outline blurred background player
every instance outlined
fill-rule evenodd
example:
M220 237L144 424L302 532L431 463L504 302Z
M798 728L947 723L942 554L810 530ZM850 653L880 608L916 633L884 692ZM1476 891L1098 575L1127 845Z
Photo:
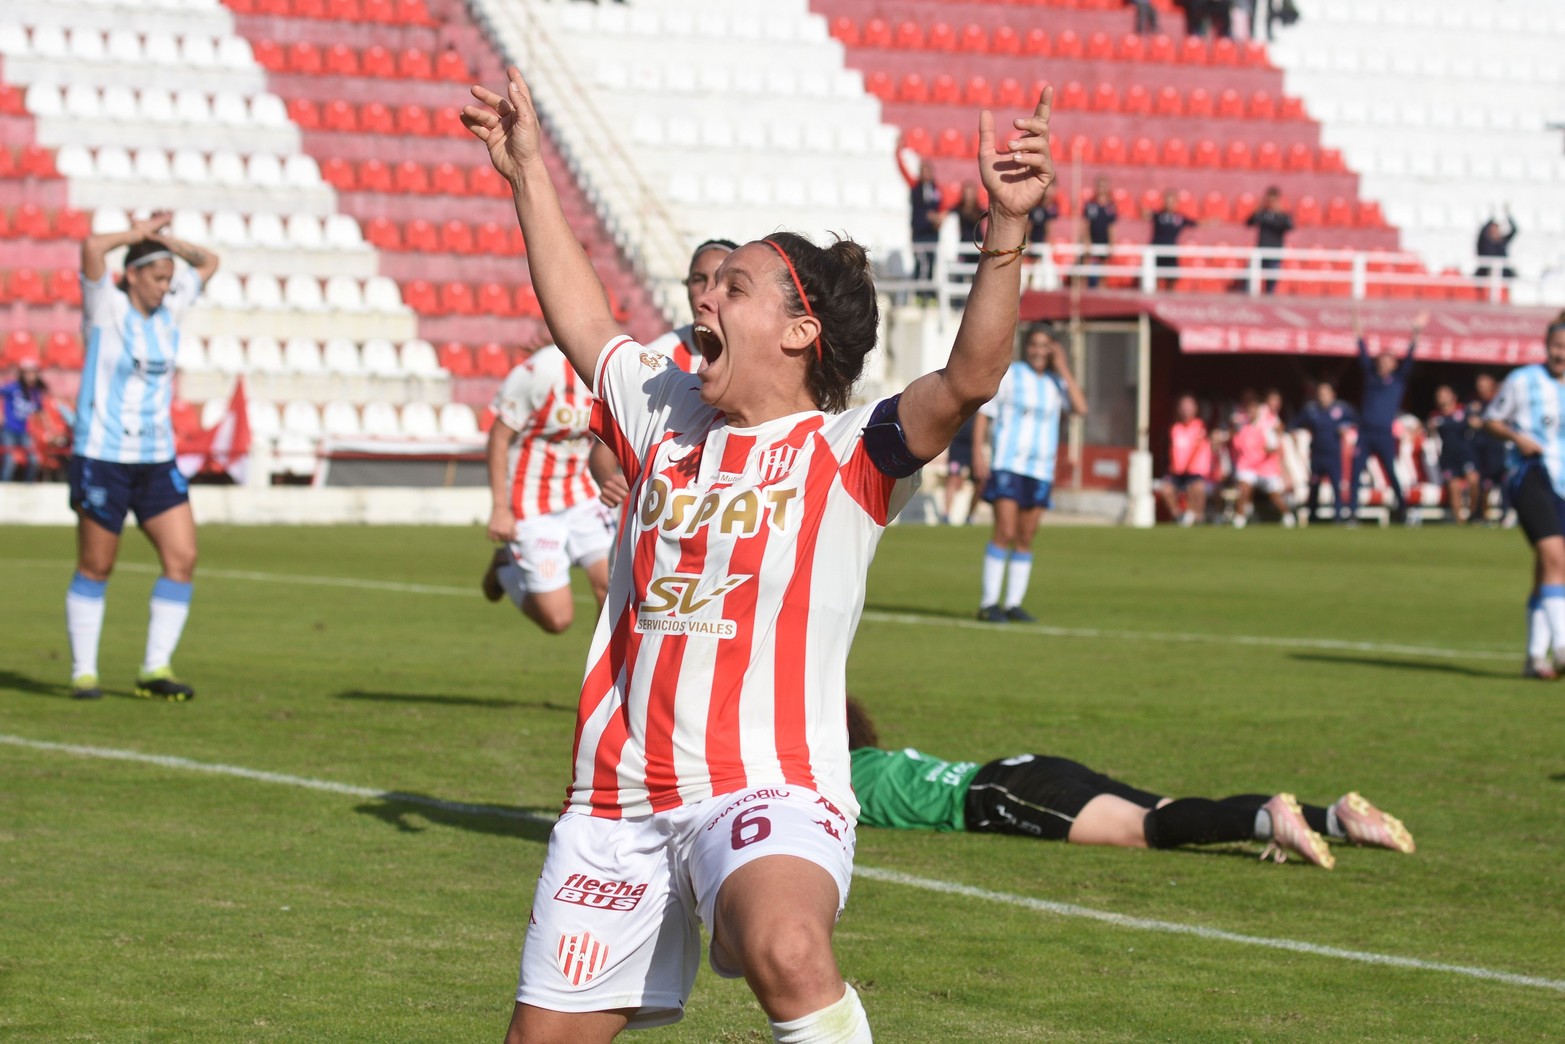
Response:
M1189 526L1205 520L1207 477L1212 468L1212 445L1205 423L1198 414L1198 405L1194 396L1186 394L1180 397L1176 404L1176 418L1170 429L1169 471L1159 486L1159 492L1170 514L1183 526ZM1185 499L1183 510L1177 501L1182 494Z
M1257 229L1257 248L1265 250L1279 250L1284 246L1286 235L1293 229L1294 221L1282 206L1280 189L1273 186L1266 189L1261 205L1246 219L1246 225ZM1281 268L1281 257L1274 254L1260 258L1260 265L1263 271L1272 271ZM1266 294L1274 293L1276 285L1274 277L1263 280L1263 289Z
M486 598L494 603L506 596L545 632L560 634L573 623L574 603L570 585L571 565L585 571L600 607L606 594L613 519L604 501L593 469L608 467L617 477L617 468L605 449L594 454L596 444L589 430L594 398L558 348L548 344L512 370L498 390L493 405L496 416L488 437L487 465L493 506L487 536L503 545L495 551L481 585Z
M1069 368L1066 353L1046 325L1033 326L1026 337L1022 359L1014 361L1007 370L995 397L978 410L973 435L975 481L983 484L983 499L994 507L993 534L984 554L980 619L987 622L1033 622L1036 618L1021 606L1030 578L1033 540L1043 511L1052 505L1052 489L1062 419L1068 410L1084 417L1088 406Z
M1388 350L1371 357L1357 315L1355 319L1359 361L1364 379L1364 386L1357 443L1350 478L1350 519L1357 519L1360 482L1364 469L1371 457L1378 460L1398 505L1392 514L1393 521L1405 521L1407 514L1407 504L1396 470L1400 447L1393 427L1400 413L1408 381L1412 371L1418 338L1428 321L1429 313L1422 310L1415 318L1405 355L1399 360Z
M184 478L176 468L171 410L180 321L219 265L218 255L163 233L172 215L158 211L125 231L88 236L81 250L85 358L69 472L70 502L78 517L76 570L66 597L66 619L72 654L72 696L83 699L100 698L97 663L108 579L115 563L125 516L132 511L160 558L161 572L152 589L146 651L134 690L137 697L184 701L195 696L192 689L176 680L170 663L189 614L197 552L196 529ZM119 285L109 279L106 254L128 246Z
M973 435L976 422L971 416L958 431L947 451L946 473L942 493L942 508L941 523L949 525L955 523L954 512L957 497L967 487L975 487L973 476ZM971 488L962 524L971 524L974 511L979 501L976 488Z
M1486 414L1498 391L1499 383L1491 373L1481 371L1474 380L1474 397L1467 407L1468 420L1473 429L1473 447L1478 466L1478 486L1475 498L1475 510L1482 519L1486 519L1492 494L1498 490L1500 502L1500 520L1505 520L1509 514L1510 506L1508 485L1505 481L1506 473L1506 443L1487 432L1484 422Z
M1314 521L1319 505L1319 494L1322 483L1328 484L1333 512L1338 522L1348 519L1343 490L1342 435L1357 424L1357 415L1351 405L1338 400L1333 382L1321 381L1316 386L1314 399L1305 406L1295 418L1291 426L1293 431L1303 431L1309 433L1308 448L1309 474L1306 507L1306 521Z
M711 284L722 261L738 245L728 239L710 239L697 246L691 256L687 276L684 283L693 316L695 309L695 301ZM695 349L691 323L677 328L651 342L647 347L669 355L680 369L693 373L699 369L701 362L700 352Z
M1094 195L1083 205L1081 233L1087 245L1090 271L1085 284L1090 288L1096 288L1101 277L1096 270L1108 262L1114 241L1114 226L1118 217L1109 179L1100 175L1095 182Z
M1477 457L1474 446L1474 430L1467 415L1467 411L1449 385L1440 385L1435 392L1436 407L1427 424L1428 433L1439 439L1438 466L1452 521L1465 524L1470 518L1479 481Z
M1534 550L1533 586L1528 603L1527 659L1523 676L1553 680L1565 664L1565 316L1563 312L1547 329L1545 336L1546 362L1517 368L1507 376L1486 415L1486 432L1511 444L1510 496L1519 524Z
M1173 799L1132 787L1069 759L1026 753L985 763L945 761L911 748L882 749L873 723L857 700L848 700L848 721L853 787L860 804L859 824L872 827L1001 833L1088 845L1164 849L1192 845L1258 841L1267 844L1261 856L1282 862L1290 852L1329 870L1336 863L1325 839L1412 853L1416 845L1403 824L1351 791L1329 807L1300 805L1291 793L1237 795L1218 800L1194 797Z
M1264 494L1277 511L1284 527L1292 527L1296 521L1286 497L1282 450L1283 425L1275 404L1261 402L1252 390L1246 389L1241 398L1240 410L1235 417L1231 443L1238 494L1233 523L1236 528L1244 528L1251 519L1256 491Z
M1176 208L1177 194L1169 189L1163 196L1163 208L1151 217L1151 242L1153 246L1176 247L1181 236L1190 229L1197 227L1197 222L1180 213ZM1166 291L1174 289L1180 265L1180 258L1174 253L1157 253L1156 258L1159 288Z
M1476 246L1477 257L1493 259L1491 263L1480 264L1475 271L1475 276L1480 279L1489 278L1497 266L1505 279L1514 279L1517 273L1508 264L1509 245L1519 231L1508 206L1505 211L1506 227L1503 232L1497 219L1491 218L1481 227Z
M23 481L31 483L37 479L40 469L40 456L34 444L31 419L44 407L47 392L41 377L38 359L30 356L20 360L16 379L0 387L0 448L0 483L13 481L20 455L24 465Z

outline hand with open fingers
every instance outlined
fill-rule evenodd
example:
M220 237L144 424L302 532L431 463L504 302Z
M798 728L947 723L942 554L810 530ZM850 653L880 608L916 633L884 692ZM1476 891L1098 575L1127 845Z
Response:
M537 159L540 153L540 129L530 93L519 69L515 65L507 67L508 80L505 97L475 84L470 91L479 104L465 106L461 113L462 123L487 147L492 164L498 173L513 182L519 177L523 168Z
M144 219L137 220L132 222L132 231L136 232L142 240L153 238L165 228L172 221L172 212L165 210L154 212Z
M989 197L991 210L995 216L1023 220L1031 209L1041 203L1056 174L1049 145L1049 126L1054 95L1052 86L1045 86L1032 116L1014 119L1014 128L1005 143L1005 152L998 150L993 114L985 110L980 117L979 146L979 163L981 178Z

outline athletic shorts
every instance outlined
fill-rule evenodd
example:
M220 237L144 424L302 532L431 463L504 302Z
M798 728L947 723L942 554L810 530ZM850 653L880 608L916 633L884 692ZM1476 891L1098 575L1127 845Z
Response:
M1546 468L1541 462L1529 460L1523 463L1509 479L1512 503L1517 513L1517 519L1529 542L1535 545L1543 539L1565 535L1565 502L1554 489Z
M1180 492L1185 492L1193 485L1204 483L1204 476L1194 473L1169 473L1164 480L1174 489Z
M607 556L612 543L615 524L615 514L595 498L551 514L517 520L514 539L506 546L522 572L525 590L532 593L543 593L568 586L570 566L586 567Z
M970 784L965 805L966 828L970 831L1027 835L1046 840L1067 840L1070 828L1083 808L1093 799L1104 794L1114 795L1146 808L1155 808L1162 796L1133 788L1068 759L1035 754L1027 754L987 763L981 767Z
M830 873L839 888L839 916L849 894L856 827L830 800L799 786L771 785L730 793L661 813L617 820L567 811L552 830L521 957L517 1002L566 1013L631 1008L630 1029L676 1023L682 1016L700 961L700 924L711 931L718 892L728 875L757 858L779 854L806 859ZM715 951L709 956L713 970L725 978L740 978L741 970L724 965Z
M1014 500L1021 509L1052 508L1052 481L1039 479L1010 471L993 471L986 483L982 495L983 500L991 504L1000 499Z
M1271 475L1261 475L1255 472L1246 470L1237 470L1235 474L1236 481L1250 486L1254 489L1264 493L1279 493L1284 491L1285 485L1281 476Z
M121 534L127 513L134 512L139 525L170 509L188 502L188 483L172 461L138 464L108 462L73 454L68 463L69 498L72 509L114 533Z
M1440 467L1441 480L1444 484L1460 479L1476 476L1478 472L1478 464L1473 461L1464 461L1449 465L1442 463Z

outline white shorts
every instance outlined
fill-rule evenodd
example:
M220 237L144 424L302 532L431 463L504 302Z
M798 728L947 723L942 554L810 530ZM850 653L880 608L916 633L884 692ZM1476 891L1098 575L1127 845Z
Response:
M521 572L523 590L533 593L544 593L568 586L570 566L574 565L584 568L607 556L612 543L615 521L613 513L595 498L547 515L517 520L514 537L507 547Z
M1252 471L1238 470L1235 474L1236 481L1250 486L1254 489L1267 494L1283 492L1286 488L1284 481L1280 476L1260 475Z
M629 1028L645 1028L679 1021L700 963L700 923L711 929L718 890L731 873L757 858L779 854L806 859L830 873L839 887L839 916L848 896L855 841L854 824L832 803L811 790L777 784L731 793L661 813L620 820L567 811L553 828L535 896L521 960L517 1001L565 1013L634 1008ZM740 977L740 970L722 965L713 953L712 969L726 978Z

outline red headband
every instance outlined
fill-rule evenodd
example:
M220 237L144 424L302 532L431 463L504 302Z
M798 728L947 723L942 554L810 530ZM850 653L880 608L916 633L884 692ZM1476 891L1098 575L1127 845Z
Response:
M791 277L806 315L812 318L815 317L794 266L783 248L775 242L767 239L761 241L773 247L784 262ZM822 362L823 349L820 337L816 336L814 343L818 362Z

